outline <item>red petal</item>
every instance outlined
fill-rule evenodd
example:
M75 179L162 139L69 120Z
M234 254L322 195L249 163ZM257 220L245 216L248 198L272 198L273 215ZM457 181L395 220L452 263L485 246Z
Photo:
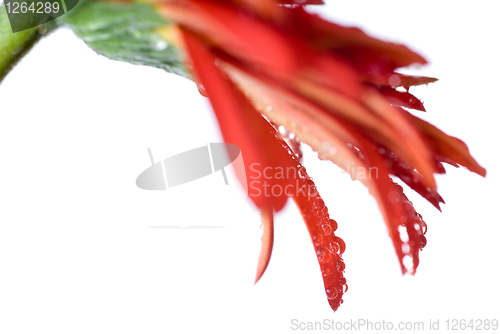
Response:
M392 105L404 107L408 108L422 111L426 111L421 101L413 95L407 92L401 92L397 91L393 88L388 86L383 86L378 89L382 94Z
M299 60L296 56L297 48L289 44L289 38L272 25L233 7L212 2L188 2L188 6L171 4L165 4L161 6L161 11L170 18L191 30L203 35L205 39L223 49L227 53L248 61L251 65L261 65L280 72L291 73L298 68Z
M261 239L262 243L261 250L259 258L255 283L257 283L262 276L266 269L269 263L271 256L273 246L274 234L274 228L273 213L272 209L263 208L261 209L262 219L262 224L263 234Z
M402 272L416 273L415 272L419 262L418 255L422 240L420 236L423 235L421 226L417 231L415 224L420 225L420 219L413 207L404 194L401 187L392 181L389 176L390 170L384 165L384 160L378 151L377 147L364 138L360 137L358 139L361 144L360 151L368 160L370 166L374 166L378 168L378 178L375 180L368 179L369 189L370 193L374 196L380 207L397 255L399 259ZM407 267L402 259L408 255L412 260L412 265ZM401 228L407 233L409 238L407 241L402 239Z
M374 84L378 86L382 86L403 87L408 88L412 86L416 86L436 82L438 79L430 77L406 75L394 72L382 75L376 75L372 73L367 73L363 74L363 81L369 82Z
M380 146L378 149L379 154L383 157L385 165L390 169L390 173L398 177L409 186L432 204L440 211L441 211L439 204L445 202L436 190L426 187L422 180L422 176L414 170L413 166L407 162L401 160L393 153L386 148Z
M325 20L316 15L308 13L301 8L294 9L294 14L290 21L294 29L294 34L301 35L311 43L320 48L330 50L342 57L358 69L362 73L370 72L384 74L397 68L402 67L406 67L412 64L425 64L427 60L403 45L385 42L371 37L366 34L360 29L341 26Z
M342 296L347 290L346 280L343 275L345 268L341 255L345 250L345 244L343 240L335 235L337 224L329 215L323 200L317 191L313 181L309 177L306 172L304 167L299 167L304 178L299 179L293 197L296 204L300 211L305 222L312 240L319 263L324 283L325 291L331 307L335 312L343 301ZM297 159L295 162L300 165Z
M269 168L273 170L277 167L282 166L288 161L288 153L282 149L282 144L276 136L275 130L249 103L240 91L235 88L231 82L224 77L215 63L216 59L214 55L209 52L205 46L194 38L190 33L183 31L185 42L193 63L196 76L204 87L209 97L218 120L224 140L239 146L241 150L246 170L251 171L258 176L247 174L247 180L240 178L240 182L248 182L250 193L250 197L259 208L267 207L272 208L276 212L282 209L288 199L285 194L278 196L266 196L265 184L272 188L275 184L283 189L290 183L287 179L267 179L264 175L264 168Z
M457 138L448 135L429 123L401 109L400 111L422 132L425 137L429 147L431 147L437 155L450 159L446 161L442 160L444 162L449 162L461 165L482 176L486 176L486 170L476 162L476 160L472 157L466 144Z

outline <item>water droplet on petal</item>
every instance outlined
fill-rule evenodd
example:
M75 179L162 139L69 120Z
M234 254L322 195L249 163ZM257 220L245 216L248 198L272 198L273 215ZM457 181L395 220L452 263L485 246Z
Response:
M302 165L298 170L298 174L300 178L305 178L307 174L306 171L306 170Z
M413 271L413 259L408 255L407 255L402 258L403 265L409 272L411 272Z
M326 223L322 225L322 228L325 235L329 235L333 232L332 227L328 224Z
M333 232L335 232L337 230L338 226L337 222L333 219L330 219L329 222L330 226L331 225Z
M341 260L339 260L336 265L337 270L340 271L344 271L345 267L345 263Z
M331 251L329 250L330 249L324 248L322 252L322 255L318 257L319 262L322 263L327 263L331 261L332 257Z
M205 97L209 97L208 96L204 87L202 84L197 83L197 86L199 93Z
M316 201L316 207L318 210L322 210L325 206L325 205L324 201L320 198Z
M419 238L420 245L420 249L423 249L426 245L427 244L427 240L425 236L424 235L420 235Z
M322 234L317 234L312 237L313 241L316 246L323 244L324 238Z
M331 243L329 245L330 250L334 253L338 254L340 248L338 244L335 242Z
M393 204L399 202L401 197L399 193L396 191L391 191L388 195L388 201Z
M401 79L398 75L394 74L390 76L388 81L390 86L396 87L401 85Z
M425 235L427 231L427 224L423 221L421 221L421 223L422 233Z
M326 294L328 299L335 299L338 295L338 290L334 287L330 287L326 289Z
M334 240L338 245L339 247L339 254L345 253L344 252L346 248L345 242L339 237L335 237Z

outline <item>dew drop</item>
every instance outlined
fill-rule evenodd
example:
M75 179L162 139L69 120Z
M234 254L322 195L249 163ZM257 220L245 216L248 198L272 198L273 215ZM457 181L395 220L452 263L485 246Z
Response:
M318 194L317 190L315 186L309 186L307 187L308 193L308 195L311 197L316 197Z
M409 238L408 232L407 228L403 226L399 226L398 228L401 241L406 242L408 242Z
M155 45L155 49L159 51L163 50L167 48L167 43L164 41L158 41Z
M388 195L388 201L393 204L399 202L401 197L399 193L396 191L391 191Z
M328 160L327 159L327 158L326 154L322 153L319 153L318 155L318 159L322 161Z
M307 174L306 171L306 170L302 165L298 170L298 174L300 178L305 178Z
M199 93L205 97L209 97L208 96L204 87L202 84L197 83L197 86Z
M315 245L319 245L323 244L324 238L322 234L318 234L313 236L313 241Z
M340 248L338 244L335 241L334 243L330 243L329 246L333 253L338 253Z
M318 259L320 263L327 263L331 261L332 257L332 255L329 249L325 248L323 248L321 257L320 255L319 257L318 255Z
M320 246L321 247L317 247L316 252L318 258L322 258L324 254L324 248Z
M420 225L421 223L422 233L425 235L427 231L427 224L423 221L422 222L421 220Z
M423 249L426 245L427 244L427 240L425 236L424 235L420 235L419 238L420 245L420 249Z
M335 232L337 230L338 226L337 222L333 219L330 219L329 222L330 226L331 225L333 232Z
M388 81L390 86L396 87L401 85L401 79L398 75L394 74L390 76Z
M318 199L317 199L316 203L316 207L318 210L322 210L325 206L325 205L324 201L320 198Z
M338 254L343 254L346 248L345 242L339 237L335 237L334 240L339 246L339 251L340 253Z
M343 277L342 276L339 280L339 283L342 285L346 284L346 279Z
M345 263L341 260L339 260L336 265L337 270L340 272L340 271L344 271L345 269Z
M325 235L329 235L333 232L332 227L328 224L326 223L322 225L322 228Z
M413 260L410 256L406 255L405 257L404 255L402 262L403 262L403 266L409 271L411 272L413 267Z
M338 290L334 287L330 287L326 289L327 298L330 299L335 299L338 295Z

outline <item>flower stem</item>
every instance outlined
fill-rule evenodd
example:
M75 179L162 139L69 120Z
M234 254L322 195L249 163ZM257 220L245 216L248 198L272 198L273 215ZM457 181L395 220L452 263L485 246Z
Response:
M50 22L33 28L14 33L13 34L5 8L2 4L0 7L0 83L22 57L24 57L34 44L44 35L45 35L58 25L54 22Z

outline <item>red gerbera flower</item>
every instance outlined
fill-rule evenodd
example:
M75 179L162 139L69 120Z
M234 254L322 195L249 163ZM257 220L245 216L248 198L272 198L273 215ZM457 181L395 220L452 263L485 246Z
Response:
M424 58L404 46L374 39L358 29L343 27L306 12L302 5L321 3L321 0L158 0L156 9L179 26L181 43L186 52L187 64L199 86L201 92L210 99L225 141L240 146L247 173L237 177L248 188L251 200L262 212L264 236L257 271L256 282L262 276L269 262L273 244L273 215L284 207L289 197L293 198L303 217L313 242L322 273L326 295L333 310L338 308L347 289L342 256L345 249L344 241L336 235L337 223L331 216L313 182L301 164L300 142L304 142L314 149L322 160L330 160L366 186L379 205L403 272L414 274L419 263L419 252L426 244L426 224L393 178L397 177L439 209L443 200L437 191L434 174L445 173L443 162L456 167L460 165L484 177L486 172L471 156L466 145L410 113L408 109L425 111L423 103L409 92L410 87L435 82L434 78L411 76L395 72L400 68L427 62ZM161 67L185 76L176 51L156 34L172 39L172 31L149 5L134 4L129 7L95 6L80 6L81 16L66 16L75 31L102 53L116 59ZM55 27L50 25L12 35L5 33L5 23L0 38L5 57L0 60L0 76L6 73L12 66L43 33ZM287 130L285 134L277 130L280 126ZM134 20L133 29L125 29ZM102 18L107 16L109 21L103 24ZM289 138L286 133L293 133L294 139ZM143 15L135 15L139 9Z
M257 272L257 280L261 277L270 259L273 241L273 213L282 210L289 196L293 198L301 212L312 239L321 269L327 296L332 309L337 309L347 288L341 255L345 249L345 243L334 234L338 224L330 216L312 181L299 161L300 153L295 140L292 151L275 127L282 126L316 150L322 159L328 159L345 170L361 170L366 172L351 175L366 186L380 207L403 272L414 274L419 262L419 252L426 244L426 225L393 177L397 177L425 198L437 208L443 200L436 190L434 174L445 173L443 163L464 166L483 177L486 172L470 155L464 143L409 113L406 109L425 111L422 102L409 92L409 87L435 82L434 78L403 75L395 70L414 64L425 64L426 60L405 46L381 41L370 37L358 29L342 27L305 11L302 6L280 6L281 1L225 1L173 0L159 5L162 13L177 23L181 30L189 61L202 92L208 96L218 119L225 142L235 143L241 148L247 171L251 169L257 176L247 173L247 180L240 176L240 182L251 184L250 198L262 211L264 226L263 244ZM297 177L265 175L266 170L295 170ZM272 188L289 190L273 193L265 192ZM404 257L411 258L411 265L405 265ZM376 171L376 179L366 174Z

